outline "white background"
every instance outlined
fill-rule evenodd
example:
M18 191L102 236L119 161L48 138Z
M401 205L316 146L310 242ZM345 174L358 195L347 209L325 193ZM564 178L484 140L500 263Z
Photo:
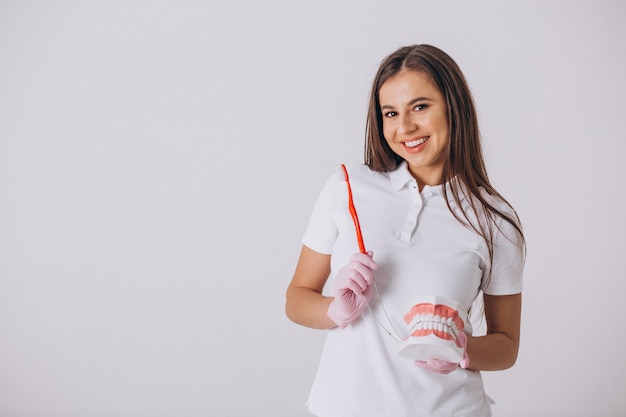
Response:
M0 417L183 416L307 416L304 406L320 354L325 333L291 324L284 316L284 292L294 268L310 209L323 183L337 164L362 162L365 112L370 83L381 59L400 46L416 43L436 44L455 58L465 72L477 102L489 172L495 186L514 204L524 222L528 245L520 358L512 370L483 374L488 392L496 401L495 416L626 416L626 339L623 334L626 228L623 205L626 95L626 3L618 1L263 1L0 1Z

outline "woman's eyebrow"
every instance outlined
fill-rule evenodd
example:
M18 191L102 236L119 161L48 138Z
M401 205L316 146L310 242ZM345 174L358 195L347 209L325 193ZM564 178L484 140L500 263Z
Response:
M409 102L408 105L412 105L418 103L418 102L427 101L433 101L433 99L426 97L422 96L414 99Z
M413 99L408 102L407 105L410 106L419 102L428 101L433 101L433 99L426 97L422 96ZM381 108L381 110L389 109L393 109L394 107L390 105L382 105Z

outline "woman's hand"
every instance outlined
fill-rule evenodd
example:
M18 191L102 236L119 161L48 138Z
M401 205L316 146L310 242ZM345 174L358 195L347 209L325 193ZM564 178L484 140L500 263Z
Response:
M467 336L462 330L457 337L457 346L463 349L464 355L462 360L458 363L451 362L433 358L423 361L419 360L415 362L416 366L427 369L434 372L442 374L448 374L459 367L466 369L469 365L469 359L466 348L467 346Z
M340 328L344 328L351 322L358 318L367 305L371 297L371 285L373 282L373 270L378 267L372 258L372 252L368 252L367 254L359 253L354 254L343 268L339 270L334 280L332 288L332 292L335 298L330 305L327 314L330 319Z

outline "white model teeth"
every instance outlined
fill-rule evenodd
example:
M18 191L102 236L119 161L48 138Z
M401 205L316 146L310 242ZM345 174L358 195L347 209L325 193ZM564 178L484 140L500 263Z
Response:
M422 144L428 139L429 139L429 135L428 137L421 138L413 141L405 142L405 145L408 147L414 147L418 146Z
M409 324L410 334L418 330L435 330L448 333L456 339L458 335L459 331L452 317L446 318L439 315L427 314L417 314Z

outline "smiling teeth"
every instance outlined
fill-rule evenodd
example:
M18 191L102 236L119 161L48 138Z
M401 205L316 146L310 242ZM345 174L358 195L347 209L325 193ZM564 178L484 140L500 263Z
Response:
M429 137L425 137L413 141L405 142L405 145L408 147L414 147L418 146L422 144L429 139Z

